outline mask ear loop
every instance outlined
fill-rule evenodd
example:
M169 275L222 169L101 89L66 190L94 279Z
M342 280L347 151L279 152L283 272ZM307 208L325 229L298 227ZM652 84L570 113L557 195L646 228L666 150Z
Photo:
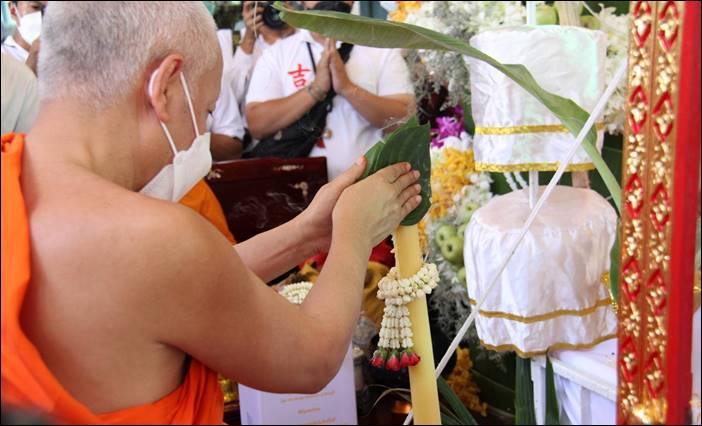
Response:
M188 84L183 72L180 73L180 79L184 89L190 112L197 138L200 134L200 133L198 128L194 110Z
M178 152L171 135L165 124L159 119L159 122L166 136L172 150L175 156ZM149 96L153 97L153 86L155 78L158 74L158 69L152 73L150 78L148 88Z

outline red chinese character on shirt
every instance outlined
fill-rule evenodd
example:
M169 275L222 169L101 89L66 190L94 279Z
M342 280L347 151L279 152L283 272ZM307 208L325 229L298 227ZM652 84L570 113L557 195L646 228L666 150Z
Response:
M309 72L311 69L302 68L302 65L298 63L297 68L288 72L291 76L294 84L296 88L300 88L305 86L307 82L305 78L305 74Z

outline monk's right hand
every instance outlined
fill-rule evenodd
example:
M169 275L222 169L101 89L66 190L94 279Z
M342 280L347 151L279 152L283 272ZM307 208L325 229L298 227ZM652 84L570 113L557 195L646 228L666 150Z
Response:
M397 228L402 220L421 203L421 186L417 183L420 175L418 171L412 170L409 163L399 163L387 167L345 189L341 195L334 209L332 217L333 221L334 234L343 233L343 238L358 238L360 243L368 244L373 247L382 241Z

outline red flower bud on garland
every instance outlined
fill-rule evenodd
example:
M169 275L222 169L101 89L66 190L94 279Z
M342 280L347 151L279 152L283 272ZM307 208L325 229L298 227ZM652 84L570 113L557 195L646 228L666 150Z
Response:
M412 353L409 358L409 365L411 366L415 366L419 363L421 359L416 353L412 352Z
M410 366L410 357L406 351L404 353L403 351L400 361L400 367L403 368L408 368L406 367Z
M399 359L397 357L396 353L393 352L393 353L388 360L386 364L386 368L387 370L395 372L400 371L401 368Z
M373 356L371 363L372 366L376 368L384 368L385 366L385 360L382 352L378 350L376 350Z

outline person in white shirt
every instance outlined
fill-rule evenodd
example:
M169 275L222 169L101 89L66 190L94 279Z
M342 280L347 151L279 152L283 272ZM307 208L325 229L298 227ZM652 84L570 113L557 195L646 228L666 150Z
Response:
M223 71L220 94L213 111L208 115L207 124L207 128L211 133L210 150L214 161L222 161L240 158L243 151L243 143L245 132L243 120L240 113L238 104L234 95L232 87L233 71Z
M331 180L340 174L377 142L381 140L385 131L389 130L415 111L415 102L408 68L399 50L354 46L346 65L341 59L335 42L305 30L300 30L296 34L278 42L263 53L255 68L247 94L246 116L252 137L259 139L273 135L297 121L332 89L336 92L331 112L327 116L327 127L320 142L312 150L310 156L327 156L328 175ZM315 8L320 1L305 1L305 8ZM316 63L316 76L308 48L308 43Z
M217 30L218 43L222 54L223 66L220 93L214 108L208 115L206 124L207 130L211 132L210 145L211 154L214 161L222 161L240 158L243 151L243 142L245 133L244 124L236 98L233 92L233 86L234 74L231 66L232 58L232 43L231 30ZM213 2L204 2L210 14L214 13L216 6Z
M17 28L13 35L5 39L2 43L1 52L9 55L21 62L25 62L34 71L36 71L36 61L38 56L39 44L39 39L43 12L48 1L9 1L11 19L15 21Z
M28 132L37 115L39 102L36 77L27 66L9 55L1 53L1 89L2 93L1 102L1 134L13 132L24 133Z
M250 1L243 1L243 14L245 26L241 33L241 41L236 50L232 63L232 71L233 75L232 84L233 93L237 100L242 117L246 115L244 113L246 92L256 63L264 51L281 39L285 38L295 33L295 28L285 25L280 28L272 28L266 25L263 20L264 2Z

